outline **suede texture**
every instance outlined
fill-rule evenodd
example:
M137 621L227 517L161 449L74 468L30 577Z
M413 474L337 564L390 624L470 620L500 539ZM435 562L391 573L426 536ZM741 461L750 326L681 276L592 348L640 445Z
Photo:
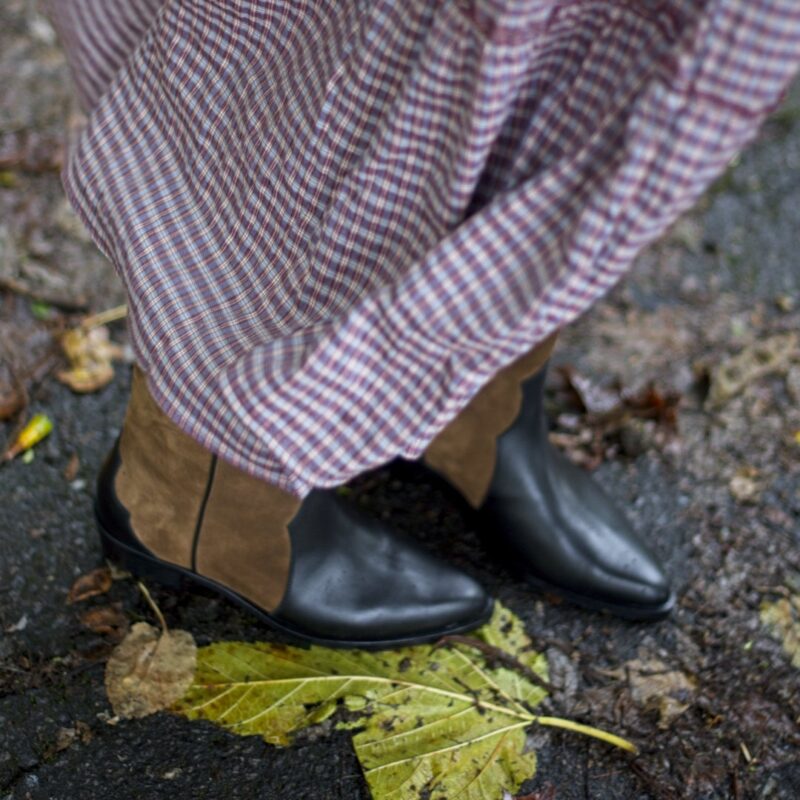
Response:
M291 547L287 525L299 510L302 500L273 485L256 479L217 458L196 550L196 571L231 588L267 611L273 611L284 597L290 569Z
M138 539L160 559L190 569L227 586L267 611L273 610L283 597L288 582L291 554L288 524L302 502L292 494L252 477L217 458L178 428L158 407L147 389L145 373L134 366L131 395L120 439L120 467L115 480L116 494L130 515L130 525Z
M557 338L556 332L501 370L475 395L469 403L432 441L422 456L424 463L443 477L462 494L468 503L476 510L482 503L490 485L496 461L496 439L513 424L521 409L522 398L521 383L541 369L550 356Z
M134 367L131 394L120 439L120 467L115 480L115 490L120 501L129 512L131 528L142 543L160 559L190 569L195 530L202 504L212 460L211 454L183 432L161 411L152 398L146 384L146 377L139 367Z

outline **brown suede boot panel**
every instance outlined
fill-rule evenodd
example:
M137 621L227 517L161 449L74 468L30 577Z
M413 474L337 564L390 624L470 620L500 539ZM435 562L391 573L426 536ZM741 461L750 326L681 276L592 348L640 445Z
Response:
M189 568L195 530L207 483L212 459L211 454L183 432L160 410L147 389L145 375L138 367L134 367L131 395L120 439L120 467L115 478L115 489L120 501L130 513L130 525L142 543L160 559Z
M218 458L211 489L206 506L196 552L196 568L199 573L227 586L267 611L273 611L283 598L288 581L291 555L291 546L287 526L300 507L301 499L269 483L257 480Z
M497 373L472 399L466 407L436 436L423 454L424 463L447 479L465 498L473 508L478 508L483 501L492 478L496 456L496 438L512 425L520 410L522 398L521 383L540 369L551 355L557 337L556 332Z

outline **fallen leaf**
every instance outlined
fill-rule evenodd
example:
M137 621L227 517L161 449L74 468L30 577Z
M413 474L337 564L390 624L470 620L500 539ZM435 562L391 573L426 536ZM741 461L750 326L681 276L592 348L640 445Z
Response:
M93 737L91 729L85 722L77 721L74 727L63 727L58 729L52 751L54 753L60 752L68 748L77 741L84 743L88 743Z
M133 577L130 572L122 569L117 565L111 562L107 562L109 571L111 575L112 581L123 580Z
M566 384L580 404L582 411L597 414L603 414L612 411L618 407L622 401L619 390L606 387L581 374L571 365L563 365L558 369Z
M536 770L536 753L526 751L526 729L537 724L566 728L602 738L635 752L629 742L567 720L538 716L534 709L546 697L546 690L525 675L529 671L546 681L546 660L532 649L521 622L498 603L492 620L471 637L449 637L458 641L402 648L379 653L311 647L304 649L269 643L222 642L200 649L194 683L173 709L192 719L209 719L240 735L258 734L273 745L289 745L293 733L328 718L339 709L347 709L356 719L338 723L337 728L358 729L352 740L373 797L407 800L424 796L431 800L475 800L502 797L504 789L513 794ZM490 658L495 650L508 658ZM509 668L509 659L522 669Z
M784 649L791 658L793 666L800 668L800 595L795 594L788 598L782 598L773 603L767 602L761 603L760 618L774 636L782 641Z
M53 314L53 309L50 304L36 300L31 300L29 304L32 313L35 318L41 321L49 319Z
M691 706L697 686L695 680L680 670L671 669L668 665L657 659L640 660L634 659L627 662L619 669L604 673L619 679L627 679L632 699L639 706L649 710L657 710L659 717L658 727L664 729L668 728L674 719L683 713Z
M21 453L28 451L45 438L53 431L53 423L45 414L36 414L26 425L19 434L13 444L4 454L3 460L8 461L13 459Z
M57 373L57 378L77 393L89 393L101 389L113 380L114 375L113 360L124 359L124 352L122 348L110 341L110 334L108 328L102 325L90 328L83 325L66 332L61 339L62 348L70 363L70 370L62 370Z
M620 386L618 381L608 387L600 385L580 374L570 365L563 365L557 371L562 380L562 400L570 409L577 408L582 414L568 412L557 414L556 421L559 427L566 428L568 432L549 432L550 441L560 447L574 463L592 469L621 451L634 457L654 446L663 446L677 431L677 411L681 398L681 392L669 390L659 390L651 382L634 391Z
M123 639L129 628L129 621L118 605L111 606L98 606L87 609L81 613L79 619L82 624L99 635L107 635L116 640Z
M8 170L0 170L0 188L7 189L15 188L18 184L18 177L15 173Z
M67 596L67 602L70 604L76 603L97 595L106 593L110 588L112 584L112 576L109 567L101 567L77 578L72 585Z
M180 630L159 630L144 622L134 624L128 634L112 653L106 665L105 674L106 691L115 714L121 718L140 718L168 708L180 698L192 684L197 660L197 649L193 638L190 633Z
M798 350L799 342L797 333L776 335L757 342L745 348L738 354L722 362L711 371L709 392L706 401L706 407L713 410L720 407L744 390L748 384L766 375L788 370L791 362L799 357Z

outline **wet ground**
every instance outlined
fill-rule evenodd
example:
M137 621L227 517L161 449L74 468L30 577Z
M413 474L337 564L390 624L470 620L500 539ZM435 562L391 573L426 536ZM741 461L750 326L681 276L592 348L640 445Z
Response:
M563 732L531 735L539 756L539 772L523 791L540 798L800 798L800 672L759 618L760 605L800 593L800 354L796 342L774 357L779 337L800 330L800 86L796 88L756 141L666 238L641 256L628 279L589 314L563 333L549 374L548 397L556 438L575 458L596 466L594 473L663 558L681 597L673 617L657 624L625 623L533 593L491 562L469 525L423 475L391 465L354 480L352 499L412 532L480 578L499 598L525 620L530 636L549 657L553 682L562 688L551 704L558 714L606 728L635 740L644 752L633 762L605 746ZM320 739L305 735L294 748L282 749L163 713L138 721L114 722L103 688L103 668L114 639L81 624L86 607L112 606L131 622L153 618L130 579L116 581L107 595L69 606L65 598L75 578L103 564L91 517L93 475L122 422L129 381L126 368L118 367L116 380L97 394L76 396L49 373L31 387L28 409L50 414L56 429L37 449L32 463L17 461L0 471L0 799L149 798L368 798L368 793L346 732ZM47 359L54 329L75 313L106 308L124 299L112 269L91 246L64 202L57 174L69 128L79 124L60 50L33 2L6 0L0 10L0 290L0 382L12 357L28 364ZM633 415L608 426L571 405L558 366L598 386L617 382L634 395L652 382L658 397L680 396L675 434L665 422ZM170 625L191 630L200 644L222 639L268 639L271 635L221 600L153 589ZM634 658L684 676L690 687L668 708L637 696L629 671ZM743 350L754 354L731 398L709 403L709 374ZM0 436L11 434L14 419L0 426Z

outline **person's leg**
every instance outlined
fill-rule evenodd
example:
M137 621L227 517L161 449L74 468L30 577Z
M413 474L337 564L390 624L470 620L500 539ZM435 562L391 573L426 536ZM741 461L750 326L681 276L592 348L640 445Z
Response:
M781 0L762 0L751 7L722 0L671 19L618 4L602 31L588 6L544 26L538 4L483 3L476 18L451 4L412 3L402 6L403 26L396 26L398 3L313 3L298 14L283 13L283 4L166 3L133 49L141 24L109 48L103 28L107 7L114 10L113 33L151 2L63 0L76 65L109 54L100 79L121 63L69 159L65 183L71 203L129 288L133 341L159 408L218 457L301 498L314 487L333 487L396 456L418 457L494 375L533 344L578 316L615 284L639 252L690 206L754 132L797 66L788 44L800 40L800 15ZM516 455L535 453L540 430L524 425L499 449L487 496L517 497L521 482L538 492L557 477L564 492L574 483L559 466L540 474ZM545 508L527 497L523 528ZM524 392L535 422L539 383ZM753 52L764 63L754 79ZM314 33L323 47L307 46ZM567 35L576 47L560 47Z
M98 474L96 510L104 552L136 573L175 586L209 586L250 611L260 620L300 641L346 646L375 647L425 641L479 626L491 614L492 600L476 581L458 569L435 558L381 521L370 518L333 489L313 489L301 498L263 480L259 480L218 458L178 428L153 400L144 371L134 368L132 392L121 435ZM90 113L132 56L166 0L54 0L47 4L67 54L81 104Z
M167 585L211 588L251 612L261 621L295 639L334 646L384 647L435 640L446 634L471 630L487 620L493 604L480 585L463 572L433 557L412 540L367 515L333 489L313 490L302 499L222 462L181 431L158 407L149 394L144 373L135 367L131 396L121 434L101 469L97 485L96 515L105 554L137 575L154 579Z

